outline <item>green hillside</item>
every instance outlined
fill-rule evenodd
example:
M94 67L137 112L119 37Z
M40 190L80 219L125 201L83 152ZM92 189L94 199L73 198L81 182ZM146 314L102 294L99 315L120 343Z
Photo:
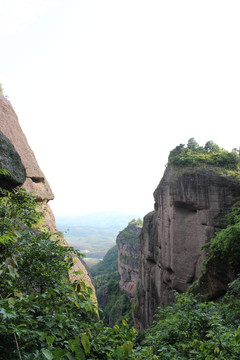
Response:
M127 296L120 290L119 286L120 276L118 272L118 248L116 244L115 246L108 251L101 262L94 266L90 269L92 274L98 302L100 316L104 323L104 324L112 326L116 324L120 324L123 319L127 317L131 325L133 325L131 314L131 305L129 301Z

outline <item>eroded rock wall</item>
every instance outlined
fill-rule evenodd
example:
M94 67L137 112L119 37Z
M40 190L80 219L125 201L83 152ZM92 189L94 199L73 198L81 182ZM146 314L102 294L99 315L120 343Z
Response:
M135 326L141 330L151 325L157 307L165 305L174 301L174 291L183 292L199 277L205 254L201 249L204 244L209 241L222 226L222 217L240 197L240 183L234 179L227 176L217 174L212 167L204 171L195 169L181 169L168 166L160 183L154 193L155 203L155 211L145 216L141 238L141 250L139 274L139 280L137 288L136 307L134 314Z
M27 141L26 137L23 132L21 128L16 114L13 108L8 100L4 96L0 94L0 129L5 136L9 139L20 156L23 164L26 170L26 178L25 182L23 186L27 191L33 191L35 197L37 201L47 201L52 200L54 196L49 184L46 179L38 164L35 156Z

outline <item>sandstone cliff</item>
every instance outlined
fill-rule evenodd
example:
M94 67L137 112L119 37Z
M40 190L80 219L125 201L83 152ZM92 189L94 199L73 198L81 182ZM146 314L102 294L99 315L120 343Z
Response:
M118 271L120 275L120 280L119 285L121 290L125 293L131 301L135 296L139 270L140 241L139 237L142 227L142 226L137 225L132 221L124 230L119 233L116 240L118 248Z
M154 193L155 203L155 210L145 216L142 233L140 237L141 243L141 249L139 277L134 315L135 326L140 330L150 326L157 307L174 301L174 291L183 292L199 277L205 253L200 248L209 241L220 228L223 214L227 213L232 205L240 199L240 183L233 178L222 174L218 174L210 167L203 170L196 168L181 169L173 166L168 166L160 183Z
M10 171L13 175L14 179L7 179L8 187L13 187L21 184L27 191L31 191L36 199L46 211L45 212L45 225L49 231L56 232L57 230L55 222L55 218L47 202L55 197L54 196L49 184L39 166L35 156L27 141L27 140L21 128L16 114L9 101L0 93L0 148L1 152L0 157L0 166ZM94 295L95 291L89 275L81 260L75 257L74 260L75 262L73 271L81 270L84 274L80 275L76 275L70 274L71 278L75 280L80 279L86 282L93 290ZM2 186L6 186L5 182L5 176L0 179ZM94 300L96 300L95 294L94 296ZM66 241L64 242L68 245Z

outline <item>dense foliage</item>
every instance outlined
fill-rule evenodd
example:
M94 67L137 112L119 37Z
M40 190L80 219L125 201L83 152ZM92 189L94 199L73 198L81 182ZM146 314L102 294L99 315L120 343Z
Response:
M198 145L194 138L190 138L187 146L181 144L171 151L169 155L168 162L169 164L183 167L190 166L197 166L208 165L216 167L224 168L226 170L232 170L234 171L239 170L239 156L237 150L235 149L230 152L226 150L222 149L216 144L212 141L207 142L204 147Z
M207 264L211 262L213 258L214 259L225 259L228 263L231 268L232 272L236 275L240 274L240 220L240 202L237 202L232 208L231 212L226 216L227 227L216 234L215 238L213 239L207 244L204 247L208 249L208 254L204 265L207 267Z
M82 282L70 283L68 276L68 272L73 263L73 254L81 255L77 250L63 245L61 239L55 234L54 238L47 232L40 232L32 227L38 222L42 214L36 211L34 198L21 189L16 189L13 194L1 189L2 196L0 200L0 335L0 359L9 360L20 359L24 360L41 359L55 360L62 359L121 359L132 350L135 333L125 321L119 326L112 328L105 327L97 318L94 305L90 299L91 290Z
M147 359L174 360L196 359L201 360L219 359L224 360L236 360L240 358L240 299L231 295L236 287L239 295L239 281L237 286L232 283L232 289L224 299L220 303L208 302L199 302L197 298L187 294L182 295L179 299L176 305L168 306L160 310L156 319L151 328L140 334L138 339L140 346L149 346L149 354Z
M106 274L98 275L94 277L94 284L98 300L100 318L102 319L104 324L111 326L117 324L119 325L125 318L129 318L129 324L132 325L131 314L131 305L128 298L126 294L121 291L119 285L120 277L119 273L116 271Z

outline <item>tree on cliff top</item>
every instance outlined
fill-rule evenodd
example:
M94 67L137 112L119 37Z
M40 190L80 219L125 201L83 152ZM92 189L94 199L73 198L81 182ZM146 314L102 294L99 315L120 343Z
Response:
M188 141L187 147L190 149L193 149L191 150L198 148L199 146L200 145L196 142L195 138L190 138Z

